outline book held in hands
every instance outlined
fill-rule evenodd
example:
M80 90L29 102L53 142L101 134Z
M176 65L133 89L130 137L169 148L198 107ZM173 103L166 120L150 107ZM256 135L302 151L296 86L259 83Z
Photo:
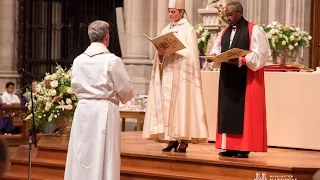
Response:
M162 46L166 47L164 52L166 55L170 55L176 52L185 48L186 48L180 40L175 36L173 32L171 32L154 38L151 38L144 34L143 35L150 41L154 44L156 48Z
M226 62L232 59L237 59L246 55L252 51L249 51L237 48L234 48L229 50L225 52L224 52L217 56L209 56L211 55L205 56L201 56L199 57L207 60L205 61L222 62Z

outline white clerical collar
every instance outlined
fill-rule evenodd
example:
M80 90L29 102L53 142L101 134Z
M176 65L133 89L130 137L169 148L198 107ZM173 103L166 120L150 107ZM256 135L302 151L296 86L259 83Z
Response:
M99 42L93 42L85 51L84 53L88 55L88 56L92 56L103 53L110 53L110 52L105 45Z
M187 20L184 18L183 18L178 21L174 22L170 22L170 29L176 26L179 26L185 24Z

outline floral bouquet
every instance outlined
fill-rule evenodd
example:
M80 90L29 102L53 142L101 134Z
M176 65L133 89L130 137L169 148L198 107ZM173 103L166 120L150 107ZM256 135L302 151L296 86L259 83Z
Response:
M207 50L208 41L209 41L211 34L209 31L210 30L204 29L204 28L202 23L199 24L195 26L197 35L198 37L198 48L200 52L200 55L205 55L205 54Z
M46 73L45 77L36 87L36 92L34 96L34 108L35 118L34 116L36 126L40 132L44 132L44 128L47 123L55 123L60 118L73 117L74 112L77 105L77 98L75 94L73 94L71 87L71 69L64 69L59 65L56 66L56 72L52 74ZM26 120L32 120L32 114L29 114L26 118ZM31 104L29 101L28 108L31 112ZM32 126L29 127L32 128Z
M313 38L306 31L302 31L299 27L295 27L295 25L287 26L282 25L278 22L275 21L266 26L264 24L262 27L266 34L269 42L272 53L275 56L286 56L294 59L297 57L298 49L301 47L309 47L310 43L308 42Z

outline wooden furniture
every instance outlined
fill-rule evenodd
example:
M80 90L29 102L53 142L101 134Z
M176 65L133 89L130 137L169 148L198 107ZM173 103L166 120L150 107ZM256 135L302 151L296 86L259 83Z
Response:
M0 117L11 117L13 118L13 122L15 127L20 127L21 132L20 134L4 135L0 135L5 139L6 139L9 145L18 145L28 143L28 131L27 133L29 123L28 121L24 121L20 118L27 116L29 112L27 107L21 107L17 105L4 105L4 107L0 107Z
M120 110L120 116L122 119L122 131L125 131L125 124L126 118L132 118L137 120L136 127L137 132L138 131L141 131L141 120L143 120L145 115L145 112L144 111L132 110Z
M6 105L2 107L0 107L0 117L19 117L26 116L29 112L27 107L22 107L18 106L20 107L14 106Z
M297 178L298 180L307 179L311 179L312 175L320 168L320 151L309 151L275 148L269 148L267 153L251 153L249 159L238 159L218 156L219 150L215 148L214 144L190 144L186 153L163 152L160 150L168 144L163 143L159 143L142 138L142 132L121 132L121 179L126 180L159 179L179 179L210 180L214 179L235 180L241 180L254 179L257 173L267 172L267 179L277 176L277 179L292 179ZM32 149L32 158L31 179L36 180L40 180L44 179L63 180L68 147L68 139L59 137L49 136L42 136L37 147ZM21 145L15 153L10 157L11 167L10 171L4 174L3 180L26 179L28 170L28 145Z
M312 16L311 27L312 31L311 32L312 40L310 52L310 59L309 66L314 69L318 66L320 66L320 25L320 13L319 9L320 5L320 0L313 0L312 3Z
M272 146L294 148L309 149L320 150L320 96L319 91L320 93L320 73L290 72L265 72L266 109L267 119L267 125L268 145ZM218 93L219 72L211 71L201 71L202 79L204 99L209 131L209 141L215 141L216 135L217 115Z

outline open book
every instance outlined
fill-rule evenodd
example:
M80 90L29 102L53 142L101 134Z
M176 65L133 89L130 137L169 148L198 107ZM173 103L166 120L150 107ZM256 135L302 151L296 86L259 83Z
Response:
M185 48L185 47L181 41L172 33L174 32L171 32L154 38L153 39L144 34L143 35L148 39L157 47L158 47L162 44L164 44L166 48L165 49L165 54L168 55L169 55Z
M234 48L229 50L225 52L224 52L219 55L215 57L216 56L199 56L202 58L208 60L206 61L222 62L226 62L231 59L236 59L240 57L242 57L246 55L252 51L249 51L237 48Z

